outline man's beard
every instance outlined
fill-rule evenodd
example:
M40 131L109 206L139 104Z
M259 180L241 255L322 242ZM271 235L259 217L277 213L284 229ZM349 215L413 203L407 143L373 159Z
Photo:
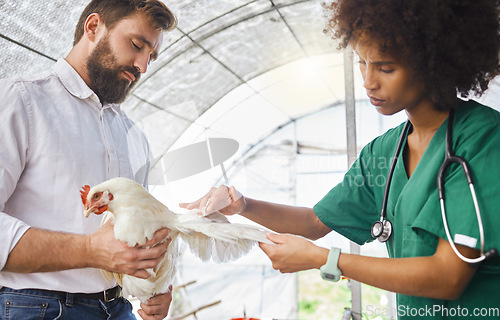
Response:
M86 64L93 91L99 98L101 103L119 103L123 102L131 90L140 78L140 74L136 68L128 66L118 66L116 56L111 49L107 34L97 45L88 58ZM135 76L135 80L131 83L122 76L123 71L127 71Z

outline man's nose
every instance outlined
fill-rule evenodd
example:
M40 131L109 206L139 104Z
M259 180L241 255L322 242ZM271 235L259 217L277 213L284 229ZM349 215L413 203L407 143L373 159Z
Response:
M136 58L134 65L140 73L145 73L147 70L150 60L150 54L146 53L140 53Z

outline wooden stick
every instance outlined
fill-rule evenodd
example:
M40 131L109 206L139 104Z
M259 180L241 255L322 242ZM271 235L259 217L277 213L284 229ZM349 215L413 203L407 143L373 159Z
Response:
M202 310L216 305L222 302L219 299L218 301L205 305L201 306L194 310L181 316L171 319L172 320L180 320L185 318L191 315L195 315L198 312Z
M181 289L190 285L196 283L196 280L192 280L194 281L191 281L187 283L174 287L172 291L175 291Z

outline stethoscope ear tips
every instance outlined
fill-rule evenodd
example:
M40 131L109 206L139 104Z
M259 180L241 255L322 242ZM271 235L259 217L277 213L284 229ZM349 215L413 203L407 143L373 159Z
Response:
M484 253L480 258L479 258L475 260L480 260L480 261L469 263L470 266L474 268L479 266L479 264L489 259L494 258L498 256L498 253L497 249L493 248L485 252ZM484 257L485 258L481 260L482 257Z
M487 259L493 258L498 256L498 252L497 249L493 248L489 250L484 253L485 259L483 260L489 260Z

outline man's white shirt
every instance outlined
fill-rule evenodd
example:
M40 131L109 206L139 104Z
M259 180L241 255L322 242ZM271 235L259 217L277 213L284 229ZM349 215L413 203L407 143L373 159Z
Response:
M98 98L78 74L64 59L60 59L55 65L53 70L34 76L0 80L0 196L0 270L4 267L9 254L29 227L78 234L91 234L99 228L101 217L95 215L85 218L79 191L83 185L95 185L105 180L118 176L131 178L146 186L149 166L149 153L147 141L144 135L124 113L118 105L101 104ZM54 272L25 274L8 272L0 272L0 285L14 289L31 288L87 293L101 291L116 285L105 281L97 269L88 268Z

